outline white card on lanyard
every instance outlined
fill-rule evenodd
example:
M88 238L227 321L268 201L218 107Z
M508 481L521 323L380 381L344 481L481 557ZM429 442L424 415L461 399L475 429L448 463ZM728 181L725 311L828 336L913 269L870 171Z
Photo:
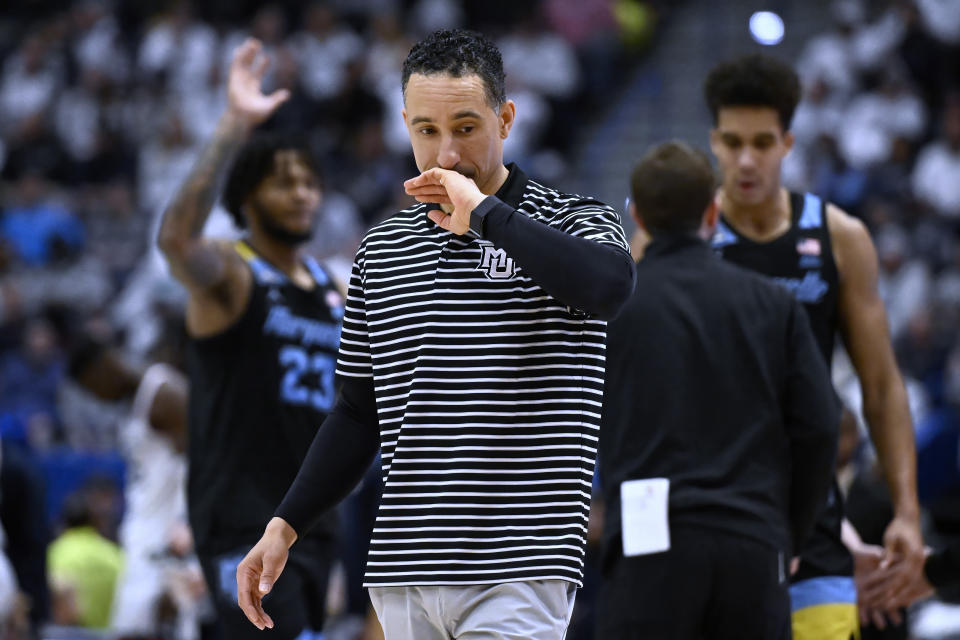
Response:
M627 557L662 552L670 549L670 540L668 512L669 478L652 478L626 481L621 484L621 519L623 554Z

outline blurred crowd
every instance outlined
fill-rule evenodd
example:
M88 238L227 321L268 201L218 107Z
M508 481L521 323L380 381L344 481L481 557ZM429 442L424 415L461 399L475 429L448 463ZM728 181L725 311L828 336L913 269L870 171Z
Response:
M873 236L879 260L879 285L887 310L892 341L910 392L921 446L925 444L925 427L933 420L950 422L954 430L960 399L960 157L960 9L955 2L936 0L895 0L883 3L839 0L832 3L832 26L807 42L796 64L802 80L804 94L793 123L796 145L784 164L784 182L792 189L816 192L865 221ZM936 486L927 486L921 464L921 492L945 490L944 478L937 478ZM847 389L840 366L841 394L853 400L856 394Z
M266 4L247 0L111 2L107 0L24 0L4 10L0 23L0 539L0 611L0 638L30 637L44 624L109 628L111 598L124 565L121 526L129 459L123 438L138 377L151 362L179 363L183 293L169 277L153 241L161 212L187 173L225 105L224 74L232 49L249 34L260 39L273 62L264 89L289 88L294 96L265 126L306 135L324 173L324 202L312 251L345 280L360 236L372 223L408 204L401 183L416 173L400 112L400 67L413 41L439 27L470 26L495 37L504 56L508 88L519 115L504 154L538 177L561 185L569 176L580 132L602 115L651 32L651 16L666 3L622 0L485 0L339 0ZM880 263L880 284L898 360L907 381L918 437L920 493L936 535L960 535L960 242L960 11L955 0L834 1L831 27L808 42L797 62L805 93L794 122L795 147L784 168L788 187L816 192L866 221L874 237ZM203 591L188 568L189 536L174 526L163 561L176 569L158 637L190 638L202 632L178 627L175 612L193 598L197 622L203 622ZM885 523L871 472L869 448L850 433L841 456L859 470L848 484L865 540ZM117 375L90 366L92 344L112 346L134 382L123 388ZM841 396L857 410L856 380L840 363L837 377ZM229 237L237 232L219 206L208 223L208 232ZM4 591L13 574L19 587Z
M932 406L960 404L960 333L960 247L957 242L960 224L960 5L934 0L885 3L881 11L876 3L841 0L833 4L834 27L809 41L796 64L805 88L793 125L797 145L786 161L784 180L793 189L815 191L866 222L874 237L881 268L881 290L890 320L890 328L903 372L921 383Z
M265 126L269 129L297 132L308 139L323 172L324 196L317 234L309 249L346 282L356 246L368 226L409 203L401 184L416 173L401 112L400 67L414 41L437 28L469 26L495 37L504 56L509 96L518 103L518 120L505 154L539 177L556 181L568 173L577 132L603 111L630 55L649 33L648 3L618 0L466 1L446 0L209 1L27 0L5 8L0 21L0 481L0 638L32 637L42 627L111 628L111 602L131 553L124 541L125 488L136 471L123 431L130 428L133 399L144 370L155 361L181 366L183 291L171 280L153 242L161 213L214 128L225 103L225 72L233 49L250 34L262 41L272 62L264 89L288 88L293 96ZM174 568L170 597L157 612L157 637L197 638L204 619L203 590L191 568L189 533L173 525L156 560ZM238 232L219 205L208 222L207 233L230 238ZM177 623L176 611L194 608L193 629ZM111 368L102 366L105 347L122 362Z

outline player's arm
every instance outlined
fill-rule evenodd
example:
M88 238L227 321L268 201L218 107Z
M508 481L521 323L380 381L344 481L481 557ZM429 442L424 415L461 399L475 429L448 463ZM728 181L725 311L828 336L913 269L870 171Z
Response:
M893 501L894 517L884 535L884 545L889 555L887 562L901 557L909 568L908 575L919 574L923 568L924 552L919 519L919 507L916 490L916 459L914 435L905 388L896 363L891 344L886 313L877 289L878 265L875 249L865 226L858 220L831 205L826 212L839 275L839 327L846 347L861 383L864 415ZM903 585L894 584L890 587L895 590Z
M206 241L201 236L202 229L217 197L222 182L234 155L254 127L271 115L288 96L286 91L278 91L268 96L262 93L260 83L269 61L261 52L261 44L249 38L234 53L229 72L228 89L228 105L220 120L213 136L163 216L157 244L168 260L172 273L188 289L188 325L193 333L205 334L223 328L241 312L252 283L252 275L229 244Z
M178 373L164 382L157 390L150 408L149 415L150 424L153 429L166 435L170 438L178 452L183 453L186 447L187 427L188 386L185 376Z

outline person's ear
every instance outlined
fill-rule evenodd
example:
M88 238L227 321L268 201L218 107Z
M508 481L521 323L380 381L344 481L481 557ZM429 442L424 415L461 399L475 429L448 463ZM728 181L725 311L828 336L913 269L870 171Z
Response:
M790 153L793 147L795 142L795 138L793 132L787 131L783 136L783 143L785 150L784 156Z
M516 113L515 103L511 100L507 100L501 107L499 113L499 131L501 139L506 139L515 121Z
M720 148L721 146L719 128L711 128L709 136L709 144L711 151L715 157L720 157Z
M708 240L713 234L719 220L719 208L716 199L712 199L704 212L701 225L700 232L701 237Z
M638 228L642 229L645 233L649 234L648 230L636 206L635 202L631 199L628 206L628 210L629 214L638 227Z

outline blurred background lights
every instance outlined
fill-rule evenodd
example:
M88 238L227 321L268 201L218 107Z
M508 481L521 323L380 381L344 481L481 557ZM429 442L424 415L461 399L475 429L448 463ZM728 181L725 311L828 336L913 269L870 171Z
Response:
M764 11L760 11L752 14L749 23L749 27L751 35L756 42L765 45L774 45L778 44L782 41L784 34L784 23L780 16L774 12Z

